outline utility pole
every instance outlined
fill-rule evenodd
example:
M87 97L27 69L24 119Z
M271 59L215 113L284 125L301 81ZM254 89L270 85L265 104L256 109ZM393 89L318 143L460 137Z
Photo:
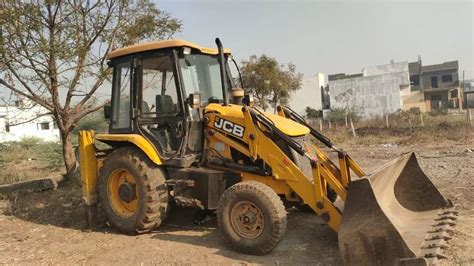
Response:
M461 99L464 99L465 85L465 70L463 70L462 87L462 92L458 96L460 100L459 101L459 107L461 111L462 109L462 105L463 103ZM466 106L467 104L467 99L466 101Z

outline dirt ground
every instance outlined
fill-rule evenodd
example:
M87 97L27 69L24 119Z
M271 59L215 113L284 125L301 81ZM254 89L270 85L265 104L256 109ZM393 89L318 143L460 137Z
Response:
M80 189L73 184L51 191L18 195L10 200L0 200L0 264L23 264L27 263L42 264L152 264L160 263L173 264L244 264L289 265L312 264L337 265L342 263L338 250L337 236L317 215L300 212L294 209L289 210L287 233L283 240L273 252L265 256L249 256L234 252L225 245L216 226L216 221L211 221L201 227L192 223L193 209L175 209L166 223L155 232L137 236L122 235L107 226L93 232L84 231L85 224L80 196ZM447 252L449 259L444 261L445 264L474 264L474 166L474 139L463 142L445 141L433 144L415 144L410 146L384 145L343 147L369 172L380 166L385 162L411 150L416 152L421 166L444 195L452 200L459 212L459 219L450 247Z

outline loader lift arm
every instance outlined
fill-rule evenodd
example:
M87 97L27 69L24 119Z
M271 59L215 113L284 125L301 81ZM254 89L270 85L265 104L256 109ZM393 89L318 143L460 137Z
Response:
M340 173L337 173L337 168L332 161L328 159L327 155L320 149L317 147L315 147L317 151L318 157L323 163L326 168L331 169L334 175L342 177L340 179L344 186L346 188L351 180L350 175L350 169L360 178L366 175L366 174L358 164L344 151L338 148L332 143L330 139L325 136L312 127L298 114L290 108L286 106L278 106L277 109L279 115L290 119L307 127L310 129L310 134L333 151L337 152L339 160L339 167Z

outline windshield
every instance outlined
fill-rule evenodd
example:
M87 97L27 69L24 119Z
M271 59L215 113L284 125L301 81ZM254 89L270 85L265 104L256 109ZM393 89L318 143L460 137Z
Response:
M204 106L209 103L219 103L223 102L223 93L221 83L220 70L218 56L199 54L189 54L179 59L184 88L187 94L194 93L199 93L201 96L201 102ZM227 88L231 88L230 80L228 80Z

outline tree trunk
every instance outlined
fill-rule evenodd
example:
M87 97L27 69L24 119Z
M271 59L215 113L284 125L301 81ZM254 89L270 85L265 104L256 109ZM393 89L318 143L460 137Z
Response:
M65 177L66 181L70 181L73 177L74 172L76 169L76 160L73 147L72 144L71 131L67 132L60 131L63 148L63 156L66 169L66 175Z

